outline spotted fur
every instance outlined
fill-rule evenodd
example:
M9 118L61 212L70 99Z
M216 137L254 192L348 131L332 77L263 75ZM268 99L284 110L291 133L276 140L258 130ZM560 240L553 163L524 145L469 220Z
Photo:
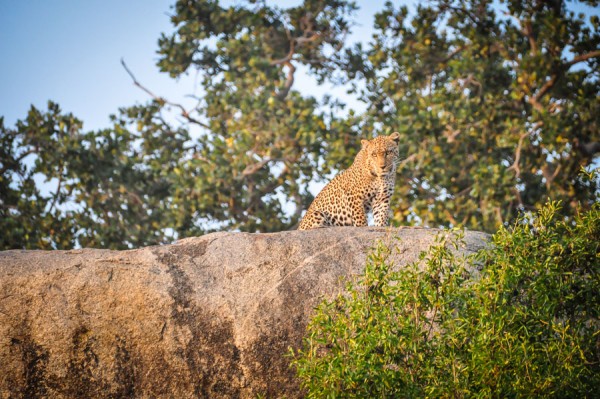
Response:
M362 140L362 147L350 168L340 173L329 183L325 186L312 203L299 225L299 230L333 226L367 226L367 215L372 209L375 226L387 226L389 221L389 205L395 183L396 169L399 158L398 144L399 140L399 133L394 133L389 136L380 136L370 140Z

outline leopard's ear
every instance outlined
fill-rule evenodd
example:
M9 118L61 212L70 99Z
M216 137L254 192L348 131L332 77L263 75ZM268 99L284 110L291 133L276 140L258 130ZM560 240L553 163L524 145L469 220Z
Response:
M361 139L361 144L363 149L367 147L369 143L369 141L364 139L362 141Z
M398 132L394 132L388 137L397 143L398 145L400 138L400 134Z

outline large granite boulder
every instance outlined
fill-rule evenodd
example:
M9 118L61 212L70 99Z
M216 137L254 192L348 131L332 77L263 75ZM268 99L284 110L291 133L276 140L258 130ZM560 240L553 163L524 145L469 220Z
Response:
M267 234L219 233L181 240L175 244L123 251L85 249L66 251L26 251L16 250L0 252L0 398L168 397L173 398L254 398L258 395L293 398L302 396L286 355L289 347L298 347L314 307L325 297L338 293L343 287L343 279L363 271L367 251L381 239L399 248L393 257L397 267L416 260L420 252L428 248L439 231L434 229L390 229L366 228L335 228ZM487 235L467 231L465 251L474 251L485 245Z

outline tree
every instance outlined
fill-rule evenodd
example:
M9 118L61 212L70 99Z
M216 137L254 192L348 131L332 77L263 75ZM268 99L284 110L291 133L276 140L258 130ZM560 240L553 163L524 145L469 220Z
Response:
M293 228L313 198L308 184L322 181L350 165L363 139L397 130L402 133L401 150L405 155L392 204L395 224L459 226L491 231L517 215L520 209L537 209L548 197L563 201L565 217L590 207L599 182L583 182L576 176L581 166L589 166L600 149L598 126L599 45L598 18L574 15L563 2L502 1L498 7L487 1L433 1L417 7L413 14L390 3L375 17L375 35L371 44L350 46L346 37L353 24L354 2L339 0L305 0L301 6L284 8L262 1L250 0L223 7L217 0L179 0L173 8L174 33L162 35L158 42L158 68L174 77L197 72L203 93L191 109L152 92L131 74L134 83L150 95L149 103L121 109L112 118L113 125L97 132L84 132L80 121L51 102L47 111L33 110L12 129L0 124L2 144L0 226L10 232L3 236L2 248L66 248L76 245L122 248L169 242L176 238L220 230L277 231ZM317 100L297 87L297 75L303 71L317 81L346 86L368 109L360 113L332 96Z
M158 119L146 114L157 108L152 106L124 110L111 129L84 133L81 122L70 114L63 115L58 105L50 102L46 113L32 107L26 119L18 122L15 129L9 129L0 124L0 135L2 142L2 167L0 175L0 228L3 232L1 248L31 248L58 249L71 248L75 245L118 249L167 242L171 239L166 229L173 224L172 193L178 162L189 138L185 130L174 131ZM139 123L139 132L130 131L125 126L131 123L130 117Z
M35 180L36 174L44 171L49 175L54 176L58 174L62 177L61 155L65 147L49 145L60 135L68 140L68 132L79 129L81 122L69 115L59 116L57 106L52 103L49 115L43 115L32 109L27 120L18 122L16 129L9 129L4 126L4 120L0 117L0 231L0 248L7 249L18 247L33 248L50 248L49 236L56 236L55 248L69 247L72 243L76 227L68 212L62 216L56 206L60 199L62 186L52 195L43 197ZM27 159L35 156L35 154L40 154L32 168L27 166ZM32 123L36 125L36 130L31 128Z
M192 190L182 194L191 213L202 215L205 226L250 231L275 231L292 228L313 197L306 189L309 182L322 176L328 169L321 170L317 167L325 152L332 151L326 123L333 117L325 115L315 98L303 96L293 88L297 68L303 65L318 76L324 76L336 67L330 60L330 54L344 45L343 37L350 27L348 17L355 7L352 2L329 0L308 0L302 6L283 9L253 1L243 5L221 7L217 1L178 1L172 21L177 30L170 36L163 35L159 41L160 68L175 78L193 68L200 73L204 95L190 113L182 108L182 115L187 122L200 128L201 133L195 146L195 154L185 166Z
M252 1L245 4L222 7L215 1L177 1L172 19L176 31L170 36L163 35L159 41L160 69L175 77L196 67L205 93L192 111L156 95L139 83L124 64L136 84L153 97L149 104L122 109L113 119L113 127L97 132L81 132L81 123L71 115L61 115L58 105L51 103L46 114L32 107L29 116L14 129L1 128L8 159L2 173L6 196L1 205L9 226L22 226L3 242L3 248L25 247L62 248L77 245L121 248L166 242L174 238L224 229L251 231L276 231L292 227L313 198L307 189L308 182L321 178L331 170L323 161L325 153L332 153L345 143L326 127L335 117L320 110L316 99L302 96L293 86L297 67L305 65L322 79L335 68L329 56L343 46L343 38L350 26L348 19L356 5L343 1L306 1L303 6L283 9ZM51 185L56 183L56 191L41 190L34 178ZM49 229L41 221L51 220L63 229ZM178 113L180 123L169 120L174 110ZM28 213L22 203L35 204L35 209ZM23 162L30 153L34 166ZM64 120L73 120L73 126L66 126ZM42 136L43 146L36 143Z
M400 222L407 218L416 224L464 226L491 231L515 217L519 209L536 209L549 198L564 200L564 213L572 214L580 207L588 208L592 202L597 186L588 187L578 177L580 167L589 165L599 149L599 82L600 38L597 15L588 21L568 10L564 1L502 1L497 5L490 1L460 1L444 0L418 6L412 18L406 7L395 8L390 1L376 17L374 41L365 52L360 46L348 54L351 76L363 77L366 82L361 98L369 107L365 117L369 126L385 126L404 133L401 146L411 162L402 170L395 201L396 220ZM585 1L594 7L598 1Z

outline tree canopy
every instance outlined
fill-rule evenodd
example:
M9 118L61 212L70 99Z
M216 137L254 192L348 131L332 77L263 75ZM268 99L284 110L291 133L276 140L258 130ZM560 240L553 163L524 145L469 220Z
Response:
M191 109L155 94L133 79L151 95L149 102L121 109L112 118L112 125L100 131L83 131L81 122L50 101L47 110L32 108L26 117L9 128L0 118L0 223L2 248L69 248L76 245L111 248L123 248L168 242L176 238L220 230L275 231L293 228L313 198L308 185L325 180L350 165L362 139L399 130L403 157L392 206L395 225L461 226L490 232L516 217L520 210L536 209L549 198L562 201L567 218L592 205L599 182L585 182L577 175L582 167L591 167L599 150L599 17L575 14L564 1L429 1L410 9L387 3L371 22L375 32L368 42L352 43L347 37L356 23L357 3L339 0L306 0L298 7L281 8L272 2L252 0L223 4L213 0L179 0L172 8L173 31L158 39L159 69L175 78L188 73L198 73L202 94ZM302 73L320 82L349 89L346 98L315 98L296 82ZM583 1L595 7L598 1Z

